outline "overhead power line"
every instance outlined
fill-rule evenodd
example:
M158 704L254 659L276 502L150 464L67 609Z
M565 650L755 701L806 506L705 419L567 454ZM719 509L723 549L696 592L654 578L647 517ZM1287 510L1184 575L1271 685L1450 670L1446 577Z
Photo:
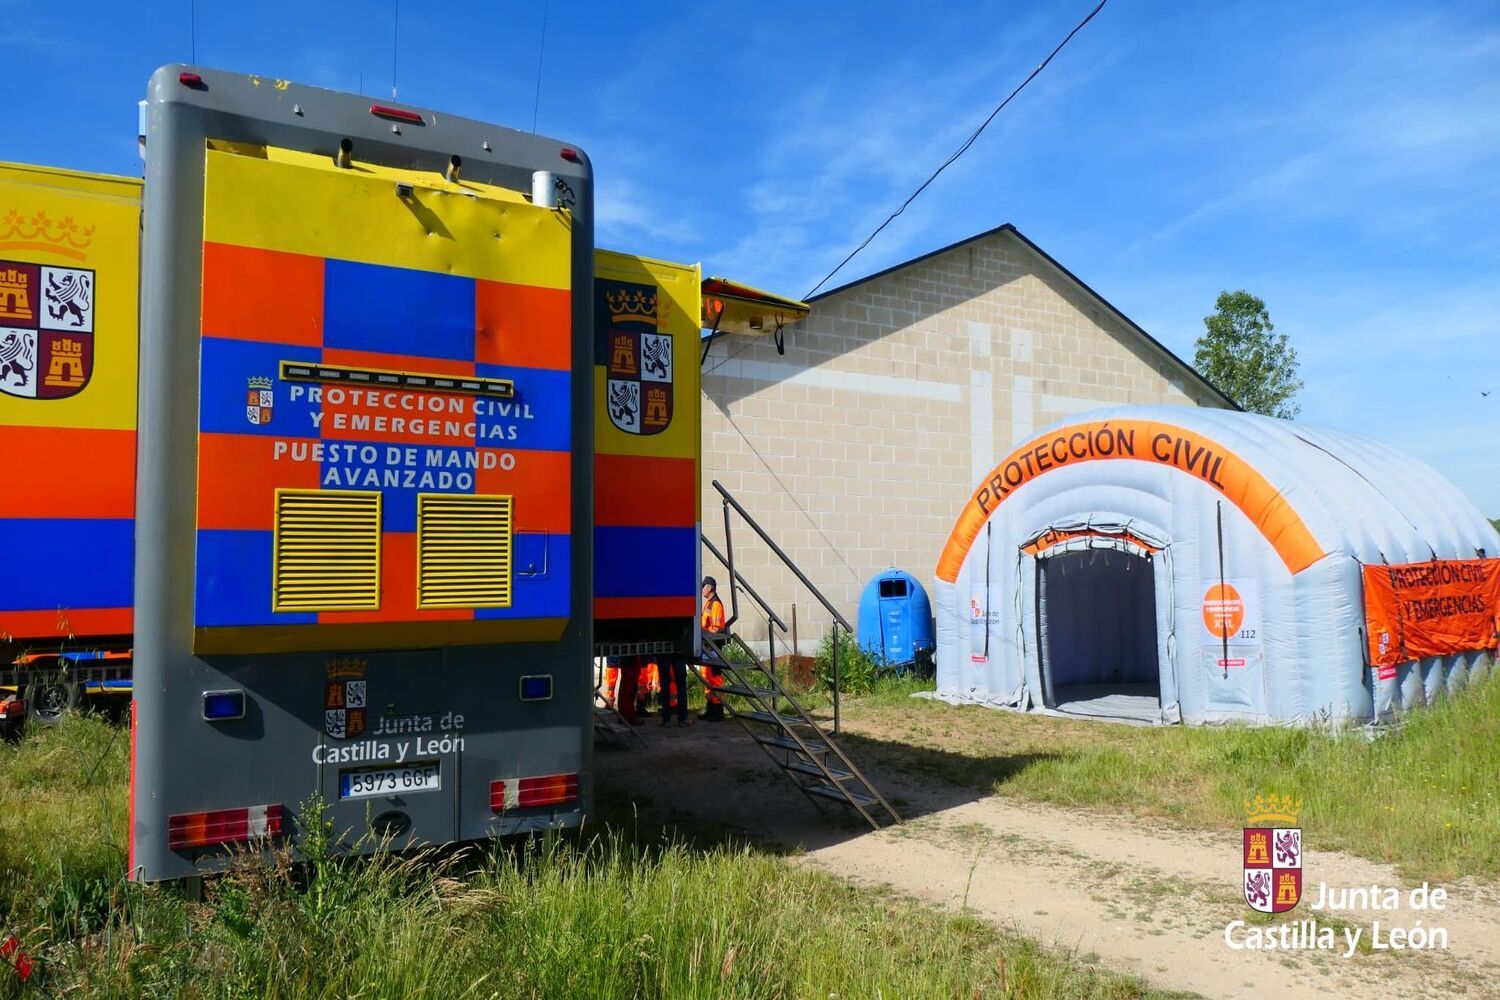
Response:
M905 201L835 267L804 295L804 299L810 298L859 253L864 249L951 165L964 155L1002 110L1034 80L1061 51L1104 7L1109 0L1100 0L1096 5L1062 40L1046 57L989 115L940 166L927 177Z
M534 95L533 121L531 131L536 133L542 77L543 63L547 30L549 4L544 1Z

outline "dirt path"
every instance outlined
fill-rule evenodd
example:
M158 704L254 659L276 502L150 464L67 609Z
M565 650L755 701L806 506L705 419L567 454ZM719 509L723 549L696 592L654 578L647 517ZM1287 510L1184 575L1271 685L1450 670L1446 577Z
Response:
M716 828L800 852L799 859L859 882L885 884L902 893L955 909L965 904L980 916L1113 969L1137 973L1154 986L1216 997L1381 996L1500 996L1500 895L1494 886L1445 884L1450 899L1444 912L1412 912L1405 897L1413 887L1388 866L1319 850L1310 831L1304 868L1308 895L1291 916L1333 927L1336 950L1233 950L1225 942L1226 924L1251 915L1240 894L1239 832L1184 832L1135 820L1034 804L947 784L905 768L895 750L857 761L909 820L877 834L853 825L839 812L819 813L732 723L661 729L653 722L640 730L647 747L631 752L602 749L595 758L602 797L617 804L626 799L640 812L642 826L659 822L700 830ZM1402 909L1387 912L1311 910L1321 883L1336 888L1378 885L1403 889ZM1387 936L1392 926L1412 928L1420 919L1422 928L1447 928L1447 951L1367 950L1375 920ZM1357 927L1367 947L1346 958L1346 934Z

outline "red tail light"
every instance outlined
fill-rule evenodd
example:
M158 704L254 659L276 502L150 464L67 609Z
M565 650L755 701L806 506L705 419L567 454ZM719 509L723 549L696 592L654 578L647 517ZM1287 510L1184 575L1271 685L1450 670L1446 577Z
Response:
M561 158L573 162L579 162L579 155L576 149L565 147L559 150Z
M510 809L561 805L576 802L579 796L579 776L575 773L544 776L508 779L491 782L491 807L493 812L500 812Z
M169 848L178 849L247 841L258 838L280 836L284 829L284 806L277 804L173 815L169 819Z
M25 702L19 699L13 699L3 704L0 704L0 718L13 719L23 717L26 712L26 706Z
M189 72L181 72L179 75L179 83L185 86L196 89L206 89L200 74Z

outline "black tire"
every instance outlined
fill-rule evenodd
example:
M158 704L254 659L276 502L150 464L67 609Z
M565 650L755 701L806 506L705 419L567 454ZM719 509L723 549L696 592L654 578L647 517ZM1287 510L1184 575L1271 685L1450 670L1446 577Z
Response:
M67 713L78 708L82 697L81 687L77 682L55 675L32 680L26 690L25 697L28 721L38 726L49 727L57 725Z

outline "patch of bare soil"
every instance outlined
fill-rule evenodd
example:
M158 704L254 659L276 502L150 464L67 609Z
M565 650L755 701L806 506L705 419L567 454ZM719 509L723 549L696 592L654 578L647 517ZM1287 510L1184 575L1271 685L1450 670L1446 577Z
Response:
M883 741L880 751L854 758L908 821L873 833L853 813L803 797L734 722L659 729L654 719L640 730L646 747L633 751L601 749L595 757L598 789L605 802L634 809L642 830L659 824L700 834L716 830L758 842L857 882L881 886L955 910L960 908L1113 969L1137 973L1154 986L1216 997L1379 996L1500 996L1500 898L1491 884L1450 884L1447 910L1432 912L1354 910L1335 914L1309 908L1323 882L1331 889L1377 885L1412 889L1390 866L1308 847L1304 871L1309 897L1289 916L1334 928L1337 950L1234 950L1224 940L1230 921L1257 919L1241 897L1240 831L1188 831L1141 821L1012 800L932 775L930 749L923 767L906 767L899 745ZM1420 919L1423 929L1447 928L1446 951L1368 950L1373 925L1411 927ZM1357 928L1366 947L1345 958L1346 931Z

